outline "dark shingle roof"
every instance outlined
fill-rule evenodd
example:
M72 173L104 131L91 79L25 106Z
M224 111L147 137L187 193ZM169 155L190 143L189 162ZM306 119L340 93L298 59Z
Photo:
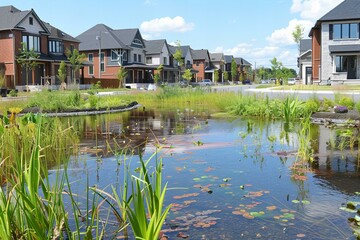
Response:
M231 55L224 55L224 59L225 63L231 63L233 58L233 56Z
M76 37L77 39L81 41L79 48L80 51L86 51L90 50L99 49L99 37L101 37L101 48L104 49L110 49L119 48L128 49L128 47L114 34L114 30L107 26L103 24L98 24L93 27L82 33Z
M312 40L310 39L301 39L300 44L300 52L302 53L312 49Z
M4 30L13 29L21 22L21 20L25 18L30 11L21 11L18 9L12 6L3 6L5 7L0 7L0 30Z
M209 58L209 54L208 50L204 49L198 50L192 50L191 48L193 59L194 60L205 60L209 61L210 60Z
M347 20L360 19L360 1L358 0L345 0L326 14L321 18L318 20L321 22L326 21L343 20Z
M145 47L146 54L160 54L162 51L164 45L168 45L167 44L165 39L161 39L159 40L147 40L143 41L145 42L146 49Z
M253 65L244 59L240 57L237 58L234 58L234 59L238 66L239 65L246 66L250 66Z
M186 46L180 46L181 52L182 50L182 56L184 59L189 51L190 51L191 56L192 55L190 46L188 45L184 45ZM175 54L176 51L179 47L177 46L168 45L169 47L169 51L170 49L171 54Z
M73 37L57 28L56 28L48 23L44 22L43 23L49 31L50 32L49 39L58 39L70 41L75 42L80 42L79 40Z
M129 46L131 45L133 41L137 34L139 34L140 39L143 43L144 42L142 38L138 29L119 29L117 30L113 30L114 35L122 42L126 45Z

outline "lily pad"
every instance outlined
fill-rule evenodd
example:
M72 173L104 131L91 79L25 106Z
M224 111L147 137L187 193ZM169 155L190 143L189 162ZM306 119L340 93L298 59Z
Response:
M300 201L295 199L291 201L293 202L291 203L296 203L294 204L300 203Z
M301 203L304 204L310 204L310 201L306 200L302 200Z

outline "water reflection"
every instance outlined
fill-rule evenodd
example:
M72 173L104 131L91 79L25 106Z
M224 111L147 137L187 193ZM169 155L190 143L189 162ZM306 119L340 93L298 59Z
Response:
M141 109L125 113L64 119L75 123L81 135L84 161L73 161L71 176L77 183L75 191L82 192L87 178L90 186L95 185L102 189L107 189L111 185L121 189L124 172L124 159L129 158L126 163L132 173L138 167L137 154L142 153L145 159L153 153L159 144L164 147L159 154L163 159L165 180L170 188L176 188L167 193L166 204L174 204L163 231L174 240L179 232L184 232L193 239L352 239L352 231L347 222L348 213L339 211L339 207L348 200L359 200L354 194L359 185L359 172L356 157L341 151L332 151L327 143L333 135L332 130L319 126L313 126L311 143L315 153L315 160L313 164L297 162L296 154L298 146L297 132L294 126L290 127L279 122L267 122L254 119L211 119L208 113L189 109L182 111L161 111ZM120 151L129 148L132 154L125 156L114 155L115 151Z

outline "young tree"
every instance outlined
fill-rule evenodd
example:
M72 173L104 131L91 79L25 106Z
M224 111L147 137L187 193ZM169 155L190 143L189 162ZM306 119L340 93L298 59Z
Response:
M237 64L234 59L232 59L231 66L231 72L232 80L234 81L236 80L237 72Z
M161 77L163 69L163 65L162 64L156 69L156 73L154 75L154 82L157 86L160 80L161 82Z
M125 69L124 67L120 66L118 71L117 74L117 78L119 81L119 88L123 88L124 86L124 81L126 78L128 74L128 73Z
M181 47L181 45L179 41L178 40L176 44L177 46L176 50L173 56L174 58L178 63L181 68L184 64L184 61L182 57L183 53Z
M293 38L295 43L298 45L298 50L300 55L300 44L301 40L303 37L304 32L304 28L301 24L297 24L299 25L296 25L294 31L292 33Z
M183 79L188 80L186 81L190 82L192 78L192 74L190 69L186 69L183 75L182 74Z
M82 67L84 62L86 58L86 56L83 52L81 55L77 49L75 49L72 51L68 49L66 51L66 55L71 65L72 72L71 76L72 82L76 83L75 82L75 75L78 70Z
M229 79L229 75L227 71L225 71L223 76L225 81L228 81Z
M66 73L66 63L63 61L61 61L58 71L58 75L57 76L61 82L61 83L65 82L67 76Z
M22 47L18 56L16 58L17 63L23 68L25 68L26 74L26 85L29 85L29 71L32 71L38 64L37 59L39 58L39 54L34 51L34 49L28 50L26 44L24 43L22 43Z
M219 70L214 70L214 81L216 84L219 80Z

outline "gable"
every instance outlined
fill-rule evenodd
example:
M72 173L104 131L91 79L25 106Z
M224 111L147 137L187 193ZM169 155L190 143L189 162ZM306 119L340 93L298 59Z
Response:
M32 12L31 12L16 26L25 30L26 32L34 34L38 34L44 32L48 32L48 31L44 26L41 21L39 21L38 17Z

